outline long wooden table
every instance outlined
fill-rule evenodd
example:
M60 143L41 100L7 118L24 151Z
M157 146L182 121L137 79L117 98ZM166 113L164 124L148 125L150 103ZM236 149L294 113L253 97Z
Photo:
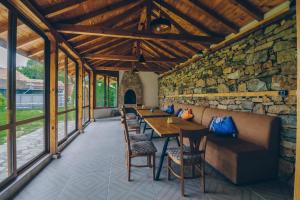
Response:
M168 117L171 115L158 109L155 109L152 113L149 108L148 110L142 109L136 109L136 111L140 119L140 124L144 122L142 121L145 120L147 118L164 117ZM145 122L143 130L143 134L147 128L147 123ZM150 134L153 135L153 134L154 133Z
M136 110L138 114L141 118L146 118L161 117L167 117L171 115L158 109L155 109L152 113L149 108L148 110L142 109L136 109Z
M172 119L173 123L167 123L167 117L157 117L155 118L145 118L145 122L161 137L164 137L165 139L164 145L162 150L159 164L155 179L159 180L160 175L166 153L166 152L170 138L179 136L180 129L191 130L198 130L205 133L209 134L209 130L208 128L198 124L181 119L182 118L172 117Z

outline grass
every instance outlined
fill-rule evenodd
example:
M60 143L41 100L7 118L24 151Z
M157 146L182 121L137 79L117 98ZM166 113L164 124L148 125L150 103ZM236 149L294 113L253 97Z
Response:
M17 137L28 134L40 128L44 127L44 120L40 120L32 122L31 122L27 124L18 126L16 128ZM42 109L33 109L29 110L17 110L16 114L16 118L18 122L19 121L36 117L41 116L42 116L44 112L43 111ZM7 114L6 110L1 110L0 113L0 125L8 124L7 123ZM2 131L0 134L0 145L6 143L7 131Z
M44 127L44 119L40 120L39 120L22 125L16 127L16 136L19 137L33 132L36 130ZM44 115L43 114L43 110L39 109L33 109L31 110L17 110L16 114L16 118L18 122L19 121L36 117ZM4 125L7 124L7 116L6 110L0 110L0 125ZM6 143L7 135L7 131L1 131L0 134L0 145ZM73 121L77 118L76 117L75 111L71 112L68 112L68 121ZM64 114L62 114L58 116L58 121L64 121Z

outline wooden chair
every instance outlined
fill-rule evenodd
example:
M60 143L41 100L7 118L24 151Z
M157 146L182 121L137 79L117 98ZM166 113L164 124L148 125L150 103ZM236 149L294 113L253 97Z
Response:
M124 106L122 106L121 110L120 108L121 119L121 123L122 123L126 122L127 124L128 130L129 132L133 132L133 131L137 133L138 135L141 132L140 125L138 122L139 121L133 120L128 120L126 116L126 111Z
M168 180L170 180L171 173L176 177L180 179L181 185L181 193L184 197L184 182L185 178L195 178L195 167L198 167L200 170L200 177L202 177L202 191L205 192L205 155L207 139L207 132L199 131L201 130L196 131L186 130L180 130L179 138L180 142L180 146L178 147L168 149L167 153L168 157L168 168L167 166L168 174ZM185 170L183 169L188 166L192 168L192 177L185 177L184 174ZM180 174L177 174L171 165L173 163L180 166ZM189 144L184 144L184 141Z
M129 127L127 122L125 118L121 118L121 123L124 124L122 123L127 123L127 126L129 134L129 139L132 141L138 142L139 141L149 141L152 139L146 136L148 135L143 134L140 134L140 130L138 128L138 131L135 127L131 128ZM129 133L131 132L137 132L135 133Z
M126 147L125 151L127 170L128 168L128 181L130 181L131 175L131 167L146 167L153 168L153 180L155 177L155 155L157 151L156 147L154 145L151 141L143 141L133 142L130 138L128 129L126 121L126 117L124 123L122 123L124 127L124 135ZM132 164L132 158L136 158L134 157L146 157L147 159L147 164L145 165L136 165ZM151 162L151 158L152 160L152 165Z

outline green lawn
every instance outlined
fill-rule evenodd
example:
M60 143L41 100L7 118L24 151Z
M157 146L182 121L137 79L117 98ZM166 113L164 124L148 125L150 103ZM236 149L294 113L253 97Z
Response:
M16 129L17 137L28 134L40 128L43 128L44 126L44 120L39 120L37 121L31 122L27 124L19 126L18 125ZM18 122L19 121L36 117L44 115L43 114L43 110L39 109L34 109L32 110L17 110L16 114L16 118ZM6 111L2 111L4 110L0 111L0 125L8 124L7 123L6 119L7 121L6 114L7 115ZM6 131L2 131L0 134L0 144L2 144L6 142Z

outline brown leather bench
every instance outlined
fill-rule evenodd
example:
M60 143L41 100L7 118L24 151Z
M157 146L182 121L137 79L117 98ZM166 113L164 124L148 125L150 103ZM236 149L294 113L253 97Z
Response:
M251 113L208 108L201 106L197 106L181 104L175 104L174 107L175 112L180 108L191 108L194 115L193 121L208 127L211 121L212 117L219 116L232 116L238 131L238 138L223 137L212 135L208 137L208 140L206 152L206 161L235 184L241 184L274 178L277 176L279 148L279 134L281 123L279 118Z

